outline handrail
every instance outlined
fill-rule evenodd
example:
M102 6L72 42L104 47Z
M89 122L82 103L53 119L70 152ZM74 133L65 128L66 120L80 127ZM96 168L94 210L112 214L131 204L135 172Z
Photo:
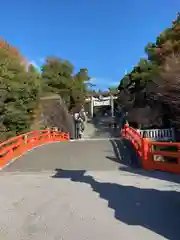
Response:
M180 174L180 143L176 142L161 142L151 141L151 140L147 138L143 138L138 131L137 131L133 128L128 126L128 124L125 124L124 128L121 132L123 137L129 139L138 153L141 159L142 165L143 168L147 170L153 170L168 171L168 172ZM174 163L166 162L165 162L161 160L159 161L155 160L156 155L157 156L161 156L161 158L166 157L177 159ZM155 146L161 147L163 148L167 147L169 148L173 147L177 148L177 151L170 151L161 149L155 150Z
M65 141L69 140L69 133L60 132L53 130L38 130L30 132L29 132L9 139L5 141L0 143L0 168L3 168L9 162L13 159L21 155L27 151L33 148L43 144L52 142L61 141Z
M139 154L141 157L142 155L142 138L139 132L138 132L133 128L128 126L128 124L125 124L124 129L122 131L122 136L126 137L127 138L132 142L136 150Z

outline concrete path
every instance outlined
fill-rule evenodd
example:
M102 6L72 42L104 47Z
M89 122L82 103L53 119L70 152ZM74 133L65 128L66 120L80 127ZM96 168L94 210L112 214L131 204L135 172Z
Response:
M76 239L81 240L98 240L137 239L141 240L162 239L180 240L179 224L180 208L180 187L177 176L173 178L165 173L157 174L147 174L147 172L137 169L133 169L120 163L115 154L111 142L104 140L93 140L85 141L81 140L67 143L55 143L42 146L24 155L2 171L0 175L0 239L5 240L61 240L72 240Z
M110 127L109 123L112 122L112 117L105 116L103 117L97 117L93 119L88 119L86 123L85 124L85 130L83 134L83 138L85 139L92 138L104 138L116 137L114 136L119 137L120 135L120 129L116 129L110 128Z
M85 123L85 130L84 130L82 138L84 139L88 139L93 137L96 133L97 129L95 128L94 124L91 123L89 119L87 119L87 121Z

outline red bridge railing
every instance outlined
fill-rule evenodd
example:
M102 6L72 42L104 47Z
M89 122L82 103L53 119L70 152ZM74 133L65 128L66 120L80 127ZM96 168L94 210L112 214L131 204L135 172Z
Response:
M141 137L140 133L131 127L130 128L127 124L122 131L122 136L130 140L138 153L141 159L142 163L142 167L147 170L158 170L171 172L180 174L180 143L162 142L156 142L146 138ZM41 145L47 143L59 141L65 141L69 140L69 134L67 133L60 132L53 130L36 130L38 131L29 132L25 134L12 138L4 142L0 143L0 168L2 168L11 161L17 157L21 155L27 151L33 148ZM169 161L163 161L164 157L165 157L171 160ZM170 161L173 159L177 161ZM157 156L161 158L157 159ZM168 149L173 148L170 150Z
M162 142L151 141L150 139L144 138L133 128L128 126L129 125L125 125L124 129L122 131L122 136L130 140L138 153L141 159L142 163L142 167L147 170L154 170L167 171L172 173L176 173L180 174L180 143ZM168 159L170 160L168 161L164 161L164 157Z
M69 134L52 130L36 130L38 131L29 132L10 139L1 143L0 144L0 168L2 168L9 162L15 158L21 155L27 151L33 148L41 145L47 143L59 141L65 141L69 140Z

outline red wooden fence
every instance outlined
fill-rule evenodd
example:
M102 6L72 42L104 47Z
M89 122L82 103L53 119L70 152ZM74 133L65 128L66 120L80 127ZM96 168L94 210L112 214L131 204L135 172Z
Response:
M25 134L15 137L1 143L0 144L0 168L3 168L8 162L17 157L21 155L25 152L37 146L47 143L58 141L65 141L69 140L69 134L56 131L46 130L36 130L38 131L29 132Z
M122 131L122 136L130 140L134 146L140 157L142 162L142 167L147 170L154 170L167 171L172 173L176 173L180 174L180 143L162 142L151 141L151 140L146 138L142 138L141 136L134 128L130 127L126 124L123 130ZM161 161L157 161L155 160L155 156L161 156L176 159L173 163ZM153 149L157 146L163 148L168 147L168 148L172 147L177 148L177 151L173 151L155 150Z

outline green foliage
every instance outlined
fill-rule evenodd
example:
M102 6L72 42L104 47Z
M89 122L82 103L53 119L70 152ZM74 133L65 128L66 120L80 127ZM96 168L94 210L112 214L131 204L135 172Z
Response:
M141 59L138 64L134 68L131 73L130 73L121 80L120 87L121 88L126 86L130 76L131 83L134 82L138 81L142 82L140 83L146 85L147 82L154 80L155 76L159 73L159 69L164 63L167 57L180 51L180 17L179 12L177 18L172 24L172 27L166 29L156 38L156 42L154 43L148 43L146 47L145 46L145 51L147 54L148 59Z
M44 81L44 84L43 89L50 92L58 94L64 99L69 108L71 108L77 104L83 104L86 96L89 77L88 76L88 70L85 68L80 70L78 73L74 74L74 68L72 64L68 61L65 61L55 57L54 57L47 58L45 65L42 68L42 77Z
M49 88L49 91L51 91L55 93L61 94L62 96L67 95L67 90L69 89L71 80L72 80L73 67L70 63L66 61L62 61L61 59L54 57L48 57L45 64L42 68L42 77L45 82Z
M156 38L156 42L154 43L148 43L146 47L145 46L145 51L147 54L148 59L141 59L137 65L133 68L132 72L123 77L121 81L119 86L119 90L122 90L130 87L136 91L140 90L147 87L145 86L151 82L157 81L156 80L159 76L160 71L168 56L175 54L180 51L180 17L179 12L177 18L172 24L172 27L166 29Z
M23 64L22 66L20 59L16 56L10 55L8 51L4 48L0 48L0 123L0 139L3 140L15 135L28 131L33 120L33 112L36 106L39 97L41 86L41 76L34 70L33 66L29 66L28 72Z
M108 89L111 94L116 94L118 91L117 87L111 87Z
M75 104L77 103L79 104L84 103L85 97L87 93L87 84L86 84L89 78L87 69L80 69L80 70L73 78L72 84L71 87L71 96Z
M0 40L0 141L4 140L10 137L29 131L35 123L40 107L40 98L55 94L60 96L70 108L75 105L80 104L81 106L84 102L87 91L87 88L89 83L88 70L85 68L79 69L81 70L74 75L74 66L69 62L56 57L47 57L45 64L42 67L42 73L38 72L32 64L27 67L25 59L20 54L18 50L10 46L10 44L3 40Z

